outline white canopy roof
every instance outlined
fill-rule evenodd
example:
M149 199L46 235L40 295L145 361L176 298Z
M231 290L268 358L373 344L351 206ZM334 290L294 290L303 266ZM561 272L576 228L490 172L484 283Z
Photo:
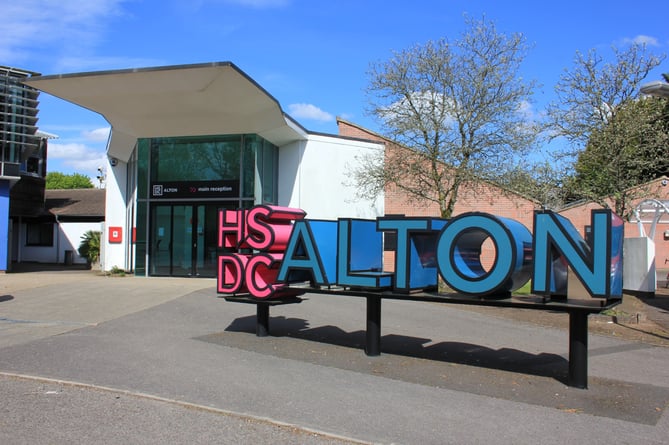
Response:
M45 92L101 114L111 124L112 132L107 154L124 161L129 159L137 138L255 133L278 146L297 140L306 138L306 131L282 111L279 103L254 81L233 64L229 62L214 63L43 76L36 76L23 81L28 85Z
M640 202L634 209L634 213L639 230L639 237L645 237L646 233L643 224L648 222L652 223L647 237L653 238L655 237L656 227L659 222L665 223L669 222L669 200L646 199Z

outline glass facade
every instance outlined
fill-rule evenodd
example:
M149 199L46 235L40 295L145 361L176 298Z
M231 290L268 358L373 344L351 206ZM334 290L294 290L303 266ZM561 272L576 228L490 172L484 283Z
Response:
M36 168L40 160L40 153L34 153L40 149L40 138L36 136L39 91L20 83L32 74L30 73L7 67L0 67L0 177L19 177L22 163L24 172Z
M277 174L278 148L257 135L219 135L212 136L140 139L128 166L130 174L129 184L136 184L135 208L128 211L137 216L133 227L135 275L215 277L217 272L218 242L218 209L249 208L256 204L277 204Z
M39 91L21 83L38 73L0 65L0 240L0 271L6 271L13 260L13 246L19 246L18 237L13 237L20 218L38 216L44 205L44 177L46 173L46 155L47 147L46 138L37 134ZM53 242L53 229L39 225L30 227L26 245L50 246Z

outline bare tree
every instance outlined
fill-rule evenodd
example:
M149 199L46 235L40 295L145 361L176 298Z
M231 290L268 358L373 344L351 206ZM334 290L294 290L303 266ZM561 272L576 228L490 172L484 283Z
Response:
M517 72L529 49L522 34L507 35L498 32L494 24L486 20L474 20L467 18L467 30L457 40L450 42L446 39L432 41L395 53L389 60L371 65L369 72L368 94L371 114L380 119L383 133L389 139L398 143L400 148L360 160L359 166L353 175L360 195L370 199L388 186L398 187L410 198L438 203L442 217L451 217L462 183L494 179L514 157L528 148L537 133L526 115L534 83L522 80Z
M563 182L567 175L558 164L544 160L532 162L527 161L518 165L504 173L496 182L507 189L515 192L539 202L543 208L551 210L559 210L562 208L569 197L567 196L568 190Z
M662 126L663 112L662 103L652 100L639 100L639 86L649 72L660 64L665 56L651 54L644 44L633 44L625 49L612 48L614 60L608 63L595 49L588 51L587 56L577 51L573 69L565 71L556 87L557 100L548 106L549 126L552 138L563 137L571 143L572 148L561 154L573 158L574 175L566 181L567 191L572 198L589 199L611 208L622 217L629 213L631 203L645 192L641 185L650 180L667 173L668 164L664 159L667 138L666 125Z
M564 137L578 150L567 154L576 154L579 149L587 144L592 134L600 130L613 119L622 106L637 98L639 84L651 70L660 64L664 56L649 54L644 44L634 44L624 49L612 48L616 60L612 63L607 63L602 56L593 49L585 55L577 51L573 68L564 72L555 88L557 100L548 106L549 123L553 138Z

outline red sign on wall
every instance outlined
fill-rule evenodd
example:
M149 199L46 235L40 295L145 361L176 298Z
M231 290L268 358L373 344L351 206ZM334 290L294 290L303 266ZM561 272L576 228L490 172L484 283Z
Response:
M122 241L122 227L118 227L114 226L115 227L109 227L109 242L112 243L121 243Z

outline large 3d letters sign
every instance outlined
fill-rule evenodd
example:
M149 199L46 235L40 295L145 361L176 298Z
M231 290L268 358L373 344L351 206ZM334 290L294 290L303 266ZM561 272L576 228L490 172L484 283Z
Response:
M338 288L373 291L386 291L400 294L437 288L439 276L451 288L463 294L488 298L505 298L532 279L533 293L559 298L566 297L566 275L569 267L594 298L616 299L622 297L622 255L623 221L608 209L592 212L591 235L586 241L566 217L547 211L535 212L533 233L516 220L475 212L463 214L449 220L430 218L383 217L373 220L342 218L336 221L307 220L303 210L273 206L259 206L248 210L220 210L219 215L219 247L235 251L219 256L218 292L224 294L246 294L259 299L278 298L297 295L309 288ZM393 272L383 271L383 234L392 233L397 241ZM483 243L491 239L496 253L491 265L484 267L481 254Z
M304 218L305 214L302 210L273 206L257 206L249 210L219 210L219 232L218 243L219 247L236 251L218 256L218 292L226 294L248 293L258 298L280 297L302 293L289 289L287 285L276 281L277 269L283 257L283 253L293 228L292 221Z

